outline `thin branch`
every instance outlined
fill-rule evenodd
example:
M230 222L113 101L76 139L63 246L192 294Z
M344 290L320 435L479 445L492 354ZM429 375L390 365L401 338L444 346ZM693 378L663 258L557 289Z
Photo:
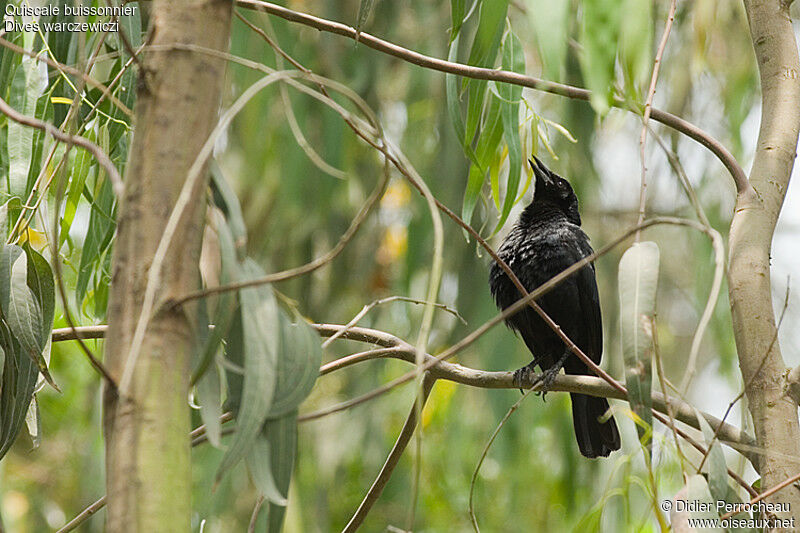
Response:
M89 518L106 505L107 499L105 495L90 505L74 518L72 520L56 531L56 533L67 533L74 530Z
M752 498L747 505L752 505L772 495L786 487L800 480L800 473L790 477L760 494ZM720 517L720 520L724 520L731 517L741 510L734 510Z
M121 176L109 158L100 147L83 137L62 132L52 124L35 118L26 116L16 111L6 102L0 97L0 111L14 121L21 124L41 130L46 132L56 139L68 145L76 145L83 148L91 153L107 173L113 185L114 190L118 198L122 197L123 186Z
M395 443L377 477L365 495L360 505L343 530L343 533L350 533L357 530L379 497L398 463L414 432L419 418L418 414L428 398L436 379L428 374L423 381L421 395L416 399L398 436Z
M476 516L474 510L474 491L478 475L481 467L492 445L502 428L513 413L519 408L522 402L536 389L532 387L527 390L509 409L499 423L483 448L481 455L472 475L470 483L469 496L468 511L473 528L476 533L480 532Z
M430 365L428 369L433 378L447 380L477 388L492 389L517 389L512 372L503 371L497 372L474 369L457 364L441 361L429 354L426 359ZM359 327L352 327L340 338L367 343L393 349L391 353L382 353L380 357L388 356L413 363L415 358L415 349L411 344L393 335L377 330ZM627 394L596 377L590 376L578 376L558 374L549 391L573 392L614 399L627 400ZM696 416L695 408L680 399L671 397L667 398L662 393L652 392L653 409L668 414L667 401L671 404L676 419L696 429L700 429ZM745 432L706 413L703 414L710 426L716 429L721 427L719 434L724 442L735 448L740 445L749 447L755 445L755 440ZM108 326L79 326L75 330L85 338L102 338ZM344 325L328 324L312 324L321 337L329 337L346 328ZM54 329L52 338L54 342L75 339L69 328ZM195 438L204 433L204 425L191 432L190 437ZM221 419L223 423L233 419L231 412L224 414ZM319 418L301 414L300 420L304 421ZM337 365L337 360L324 366Z
M376 306L395 301L402 301L417 304L425 304L429 303L422 300L401 296L391 296L374 301L364 306L360 312L345 325L346 329L341 332L334 335L325 340L322 344L323 348L327 347L350 327L355 325L371 310ZM450 308L444 304L438 303L432 303L434 307L441 309L452 314L466 325L465 319L455 310Z
M371 48L425 68L475 79L480 79L513 84L579 100L589 101L591 94L588 90L503 70L477 67L443 60L424 55L378 38L364 32L357 33L355 29L347 25L291 10L282 6L257 0L238 0L236 4L243 8L263 10L275 16L320 30L340 35L355 40ZM711 151L722 163L733 177L738 193L755 194L745 173L734 157L718 140L691 123L675 115L653 108L651 112L651 118L685 134ZM616 107L628 109L628 104L620 99L612 103ZM630 109L638 114L639 109Z
M783 322L789 304L790 292L790 287L788 283L787 284L783 306L779 317L773 337L767 349L762 357L759 365L756 371L744 385L739 393L729 404L723 416L722 421L724 422L732 410L735 404L744 397L746 391L753 381L760 373L764 365L769 354L777 341L779 332ZM714 440L718 438L716 430L709 445L708 452L704 454L696 471L699 473L704 463L707 458ZM759 471L758 464L754 463L755 470Z
M265 500L264 495L259 495L255 505L252 512L248 528L248 533L253 533L256 531L257 519L261 508Z
M667 20L663 32L660 43L655 56L650 83L648 91L642 119L642 127L639 141L641 165L641 177L638 224L645 220L646 198L646 190L647 186L646 177L646 144L649 120L652 112L652 104L655 92L662 59L673 23L676 9L676 0L671 0ZM639 235L637 232L636 241L639 242Z
M108 94L109 99L125 114L131 118L134 113L117 98L110 93L110 89L101 83L85 73L77 69L51 59L49 57L34 53L23 48L7 40L0 37L0 45L13 51L16 53L28 56L38 61L43 62L64 74L65 72L81 78L86 84L103 91L103 94Z

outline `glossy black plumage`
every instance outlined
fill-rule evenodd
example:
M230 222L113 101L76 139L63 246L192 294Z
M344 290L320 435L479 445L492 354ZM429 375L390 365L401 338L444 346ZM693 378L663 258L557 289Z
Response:
M531 162L536 178L534 200L526 208L498 251L498 255L506 262L528 291L533 290L577 261L593 252L588 238L582 230L577 198L568 182L550 171L537 159L535 164ZM603 344L601 314L593 264L588 264L536 301L590 359L600 364ZM507 319L507 325L520 334L534 357L530 364L517 372L517 377L533 369L534 364L554 375L562 365L568 374L594 375L592 371L575 355L569 352L565 344L529 306ZM608 456L610 452L620 448L620 438L613 416L602 423L598 420L610 407L606 399L571 393L574 428L580 451L586 457ZM490 276L490 289L499 308L506 309L522 296L503 270L493 261Z

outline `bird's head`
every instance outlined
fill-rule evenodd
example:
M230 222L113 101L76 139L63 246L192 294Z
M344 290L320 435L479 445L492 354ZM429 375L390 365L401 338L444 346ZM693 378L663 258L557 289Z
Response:
M534 193L534 199L530 206L534 211L539 206L548 204L556 207L564 213L570 222L580 226L581 221L578 209L578 199L568 181L550 170L535 155L533 160L529 160L536 179Z

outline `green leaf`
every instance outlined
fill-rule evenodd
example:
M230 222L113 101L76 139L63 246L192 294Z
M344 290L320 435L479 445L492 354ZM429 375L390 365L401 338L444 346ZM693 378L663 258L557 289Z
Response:
M270 437L265 426L260 433L259 433L246 457L247 466L254 483L259 492L268 500L284 507L287 503L288 491L279 489L276 481L273 475L273 468L272 447L270 441Z
M502 228L515 202L523 168L523 162L519 131L519 102L522 92L522 86L500 83L497 89L503 99L500 103L504 138L508 147L509 161L509 168L505 198L495 232ZM525 73L525 64L524 51L521 42L513 32L508 32L503 45L503 69L521 73Z
M493 67L500 45L509 0L494 0L481 3L478 27L471 47L468 64L481 67ZM470 79L467 83L468 94L465 142L470 143L478 131L478 126L481 121L487 85L485 80Z
M75 216L90 170L96 170L98 166L92 156L87 150L77 149L72 150L73 158L70 173L69 186L66 197L64 210L61 220L59 232L59 246L68 238L68 234ZM86 132L84 136L93 141L93 136L91 130Z
M278 490L287 495L296 458L297 442L297 412L294 411L281 418L269 421L264 427L264 431L268 436L270 444L272 471ZM274 502L270 502L268 510L268 533L280 533L286 507Z
M278 418L297 408L310 392L318 376L322 357L321 342L317 331L301 318L293 324L281 313L280 317L281 329L281 338L280 353L277 366L277 378L274 397L268 418Z
M708 483L711 494L716 501L725 500L729 490L727 479L727 465L721 445L718 439L714 439L714 432L705 418L700 412L695 409L695 413L701 429L707 447L709 447L709 455L707 459L708 469Z
M37 365L39 370L51 386L58 389L49 373L43 354L47 339L43 338L42 331L48 326L44 324L43 313L31 289L28 285L28 274L27 257L18 247L11 245L4 246L2 276L10 270L10 280L8 288L8 301L4 300L3 317L9 328L11 333L19 343L22 349ZM11 257L15 257L12 263L8 263ZM52 314L50 314L50 324L52 324Z
M496 154L503 132L503 124L500 115L500 100L492 97L487 115L487 126L479 141L476 152L476 162L472 163L469 172L469 177L462 208L462 217L467 223L471 222L472 215L476 204L487 172L492 159Z
M237 250L243 249L247 239L246 228L240 205L238 198L223 174L216 161L212 161L210 165L211 180L214 202L223 212L225 216L227 224L231 232Z
M617 0L582 0L583 16L581 20L579 40L582 47L580 62L583 75L587 87L592 93L590 102L596 113L602 117L607 113L613 100L613 85L615 78L615 66L620 29L622 8L624 3Z
M566 56L569 32L569 15L571 2L567 0L528 0L527 4L529 19L532 24L544 68L544 74L547 79L556 80L561 79L561 72Z
M38 404L35 393L34 394L27 410L25 420L29 435L31 439L33 449L38 448L41 442L41 422Z
M217 480L249 451L269 412L275 391L279 336L279 310L270 286L258 286L239 290L243 340L244 378L240 403L237 415L237 430L229 449L221 462L217 475ZM264 276L263 270L253 261L249 259L242 264L242 275L244 280L258 278Z
M625 82L626 92L632 97L637 98L646 91L649 84L653 55L652 51L653 27L653 3L649 0L623 0L623 11L625 15L625 22L622 26L621 35L619 43L619 55Z
M39 373L36 365L30 358L23 354L19 344L11 335L4 321L0 321L0 349L3 354L2 360L3 364L2 381L0 385L0 459L4 456L13 443L24 425Z
M197 402L200 407L200 413L202 421L206 428L206 434L211 445L217 448L221 448L221 427L220 416L222 415L221 396L221 382L219 372L216 364L210 364L196 384L196 398Z
M375 0L361 0L360 2L356 28L357 36L359 32L360 33L374 7Z
M464 149L471 162L477 164L477 157L472 149L471 144L466 141L465 126L460 107L460 100L458 88L458 76L451 74L445 74L446 95L448 115L454 128L457 138ZM456 37L451 44L448 55L448 61L455 62L457 59L457 54L459 42L459 37Z
M659 250L656 244L650 241L633 244L623 255L619 263L618 279L620 306L621 339L626 370L626 384L628 388L631 409L649 426L652 427L651 398L651 387L652 381L651 362L656 296L659 267ZM642 440L649 432L637 425L637 430Z
M110 180L106 177L99 177L94 187L94 196L90 200L91 209L86 237L82 248L76 285L76 296L78 301L82 302L84 298L93 273L99 270L102 264L104 253L110 244L115 227L113 217L114 197Z
M690 531L688 519L699 520L706 520L706 524L710 524L719 517L715 511L716 507L716 503L709 492L709 488L704 477L698 474L689 476L684 487L676 497L676 501L689 502L693 504L690 510L671 512L671 522L675 531ZM710 527L707 525L701 530L705 532L718 531L724 531L717 527ZM676 521L685 526L683 528L677 527Z
M37 340L39 346L45 347L51 337L55 308L55 287L53 273L47 260L39 253L28 246L24 246L24 250L27 256L27 282L29 286L41 312L41 326Z
M33 151L34 128L12 121L8 121L8 150L9 172L6 183L8 195L24 198L28 181L28 174L32 163ZM9 96L9 104L16 110L26 116L35 116L38 99L43 93L47 86L47 70L46 65L28 57L23 57L21 65L17 69L11 85Z
M195 383L203 374L217 352L222 340L227 334L232 322L237 303L234 292L226 291L205 300L208 305L213 305L214 327L209 334L204 336L200 349L195 352L199 355L192 374L191 383ZM210 209L211 217L210 223L215 227L220 256L220 273L219 280L220 284L226 285L240 280L239 264L236 255L231 231L219 209Z
M466 2L465 0L451 0L451 21L450 44L457 38L463 23L465 14Z

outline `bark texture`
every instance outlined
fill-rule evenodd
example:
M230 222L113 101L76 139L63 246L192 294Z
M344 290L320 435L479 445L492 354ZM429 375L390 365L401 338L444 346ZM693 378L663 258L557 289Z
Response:
M225 65L220 59L189 51L163 49L143 53L135 121L136 127L126 175L124 197L120 205L114 254L105 360L111 375L120 383L145 292L148 271L165 226L192 163L216 122ZM190 530L191 492L188 392L191 334L189 320L179 308L152 317L136 364L128 397L122 398L107 389L104 408L108 506L107 531L181 532ZM177 43L228 51L232 3L221 0L156 0L151 5L152 44L164 47ZM205 209L205 180L199 180L166 257L156 302L197 289L199 255Z
M738 197L730 233L729 289L735 337L741 370L759 447L765 451L756 465L762 479L762 490L768 489L800 472L800 428L798 424L797 404L786 393L787 369L782 357L777 337L770 282L770 251L774 230L787 189L796 153L800 118L800 65L796 40L789 14L789 3L778 0L744 0L761 80L762 100L762 119L750 181L754 191L744 190ZM791 485L769 497L766 501L789 503L796 523L800 523L800 487Z

